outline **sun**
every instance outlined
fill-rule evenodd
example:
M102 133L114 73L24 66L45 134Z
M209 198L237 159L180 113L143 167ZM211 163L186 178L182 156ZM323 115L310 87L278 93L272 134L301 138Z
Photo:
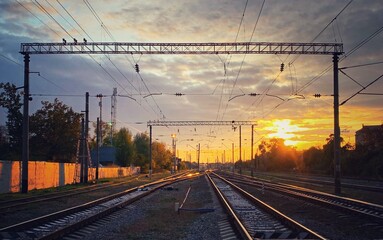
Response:
M289 119L284 119L282 120L276 120L272 121L271 126L266 128L268 130L272 132L268 134L269 139L270 138L280 138L285 140L285 144L288 145L297 145L298 141L290 140L298 136L294 133L300 130L300 128L299 127L295 125L291 125L291 120Z

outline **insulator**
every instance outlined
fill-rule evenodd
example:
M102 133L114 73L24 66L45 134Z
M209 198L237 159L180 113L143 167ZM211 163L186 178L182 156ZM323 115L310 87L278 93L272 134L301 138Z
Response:
M280 71L283 72L284 68L284 63L281 63Z
M137 64L135 64L135 69L138 74L139 72L139 65Z

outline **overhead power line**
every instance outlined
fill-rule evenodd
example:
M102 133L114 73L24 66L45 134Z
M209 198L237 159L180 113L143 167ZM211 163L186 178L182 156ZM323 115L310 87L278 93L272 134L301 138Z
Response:
M343 70L348 69L355 68L368 66L380 64L383 64L383 61L379 61L381 62L377 62L362 64L350 66L339 68L339 70Z
M340 105L341 106L348 102L351 99L362 92L364 90L370 86L374 83L378 81L379 79L383 77L383 74L381 75L373 81L354 94L342 102Z

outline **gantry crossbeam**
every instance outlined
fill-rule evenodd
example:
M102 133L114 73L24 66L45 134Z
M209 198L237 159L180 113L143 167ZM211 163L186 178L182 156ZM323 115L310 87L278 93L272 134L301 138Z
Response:
M246 42L224 43L140 43L118 42L72 42L70 43L21 43L20 53L23 54L303 54L322 55L343 54L343 44L339 43L298 43L276 42Z
M148 123L147 121L147 126L202 126L215 126L228 125L232 126L249 125L256 125L256 122L252 121L149 121Z

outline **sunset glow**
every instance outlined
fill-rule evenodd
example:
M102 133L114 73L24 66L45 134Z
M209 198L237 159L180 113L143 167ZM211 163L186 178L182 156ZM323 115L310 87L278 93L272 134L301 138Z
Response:
M98 117L111 122L111 95L113 88L117 88L116 130L126 126L133 134L148 132L147 122L165 120L180 121L194 120L255 121L254 139L255 145L273 138L283 138L286 144L301 150L316 146L322 147L328 136L334 132L332 55L281 54L125 54L96 55L90 56L78 54L32 56L30 64L32 70L30 86L33 99L30 103L31 114L41 107L41 101L52 101L55 97L78 112L84 111L85 92L89 92L89 119L94 123ZM23 57L19 52L20 43L62 43L63 39L72 44L75 38L79 43L88 42L165 43L208 43L263 42L306 43L314 42L323 43L343 43L344 49L339 65L354 81L339 71L339 97L342 102L369 84L380 75L382 64L373 64L381 61L383 50L381 33L364 43L344 59L346 54L379 28L383 9L381 1L373 0L354 2L338 16L339 11L346 5L346 1L266 1L261 16L257 15L261 6L257 1L249 2L244 13L245 2L216 0L208 1L110 1L107 5L102 1L92 1L92 7L99 17L95 18L94 14L84 2L62 0L60 5L57 1L41 1L41 5L49 12L50 17L31 1L5 1L1 3L0 14L4 26L0 30L0 58L1 82L10 82L18 87L23 85ZM230 126L204 126L176 127L172 126L153 129L153 138L170 146L172 142L171 134L176 134L177 143L183 159L194 150L185 145L200 143L204 151L210 151L212 161L231 150L231 144L235 145L236 159L238 155L238 129ZM364 125L376 125L382 122L382 96L362 94L368 92L379 92L383 87L383 81L379 80L340 107L340 128L343 139L353 144L356 131ZM242 126L243 148L249 156L251 132L250 127ZM2 108L0 112L1 125L5 125L6 111ZM104 94L102 112L96 94ZM370 64L352 69L348 66ZM195 139L189 144L186 139ZM228 153L225 159L232 159ZM190 156L195 159L195 152Z

